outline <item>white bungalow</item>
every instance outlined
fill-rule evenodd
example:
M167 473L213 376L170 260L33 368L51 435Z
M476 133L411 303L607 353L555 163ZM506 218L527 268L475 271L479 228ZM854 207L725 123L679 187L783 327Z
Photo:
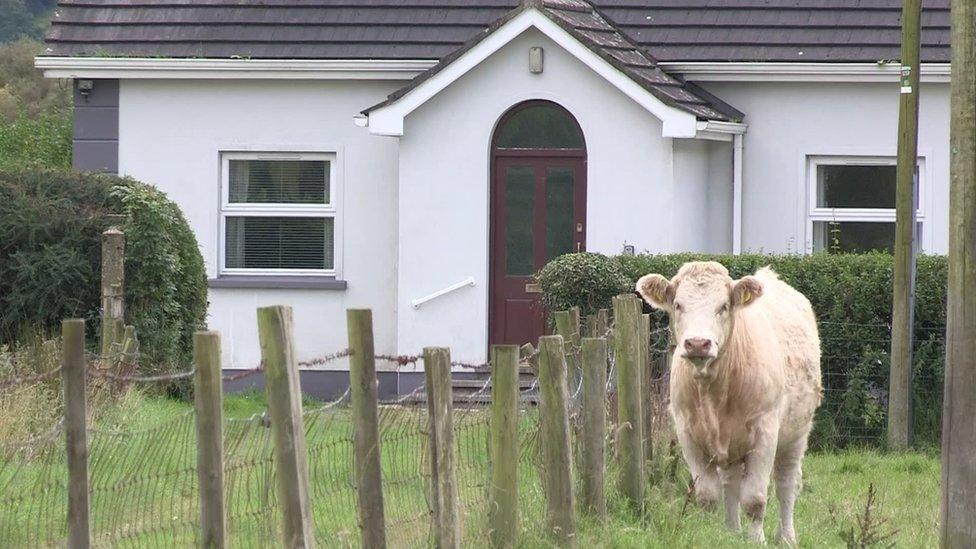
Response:
M75 79L75 167L116 172L154 184L179 203L197 234L210 280L210 327L224 334L226 369L247 368L259 362L254 308L271 303L294 307L298 358L309 359L346 346L345 308L373 308L377 352L412 355L426 345L449 345L459 361L484 362L490 344L530 342L542 331L537 296L525 291L533 273L555 255L582 250L606 253L677 251L807 253L828 246L828 222L846 249L886 248L892 244L897 113L899 2L829 3L802 0L724 3L669 1L501 0L368 2L359 7L319 0L299 4L208 0L177 7L169 2L103 5L64 3L56 12L46 54L36 61L49 77ZM937 0L926 7L922 73L918 220L924 249L943 253L947 247L948 143L948 0ZM347 382L340 362L304 377L314 392L333 394ZM406 376L391 371L380 376L385 393L400 391Z

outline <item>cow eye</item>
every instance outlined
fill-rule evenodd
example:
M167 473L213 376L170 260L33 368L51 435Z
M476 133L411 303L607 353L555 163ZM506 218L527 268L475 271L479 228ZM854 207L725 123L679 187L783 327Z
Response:
M674 306L676 311L682 311L682 306L681 304L676 302Z
M728 304L724 304L720 307L719 312L720 314L724 314L728 312Z

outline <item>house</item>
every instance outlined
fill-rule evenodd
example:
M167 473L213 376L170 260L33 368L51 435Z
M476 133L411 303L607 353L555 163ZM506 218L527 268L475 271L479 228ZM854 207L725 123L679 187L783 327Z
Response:
M249 368L259 361L254 307L270 304L293 305L299 360L346 347L345 308L373 308L377 352L412 355L427 345L449 345L459 361L484 362L491 343L522 343L540 334L539 306L525 285L548 259L566 252L676 251L805 253L827 248L881 249L892 245L899 74L900 1L748 0L729 2L690 0L377 0L368 2L203 0L191 2L61 0L39 66L49 77L75 79L75 167L116 172L154 184L179 203L198 237L210 280L210 327L222 331L226 368ZM923 25L918 226L924 250L944 253L948 238L949 1L926 1ZM320 375L322 384L341 383L341 372ZM395 389L401 377L390 371L380 381Z

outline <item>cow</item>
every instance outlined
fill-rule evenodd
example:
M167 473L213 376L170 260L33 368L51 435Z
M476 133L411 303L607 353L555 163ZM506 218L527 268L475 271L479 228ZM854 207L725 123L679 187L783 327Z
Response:
M813 310L807 298L783 281L769 266L735 281L724 266L716 262L688 262L669 280L658 274L644 275L636 284L637 292L653 307L668 313L676 347L671 360L669 408L685 460L693 477L694 495L700 503L710 507L724 497L726 525L735 532L740 530L740 504L749 520L749 538L764 544L763 523L771 474L775 481L776 495L780 503L780 523L776 541L794 546L797 540L793 522L794 505L801 478L801 467L813 418L822 398L819 335Z

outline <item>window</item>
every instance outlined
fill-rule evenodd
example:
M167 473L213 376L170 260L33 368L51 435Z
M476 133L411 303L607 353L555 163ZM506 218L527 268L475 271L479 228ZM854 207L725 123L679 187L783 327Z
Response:
M812 251L828 251L842 253L854 253L878 250L893 252L895 231L896 159L887 157L810 157L808 174L810 190L809 229L812 236ZM916 211L917 235L921 235L921 207Z
M222 201L221 216L221 274L314 275L335 275L337 260L336 242L337 216L334 169L336 157L327 154L241 153L224 153L221 158Z

